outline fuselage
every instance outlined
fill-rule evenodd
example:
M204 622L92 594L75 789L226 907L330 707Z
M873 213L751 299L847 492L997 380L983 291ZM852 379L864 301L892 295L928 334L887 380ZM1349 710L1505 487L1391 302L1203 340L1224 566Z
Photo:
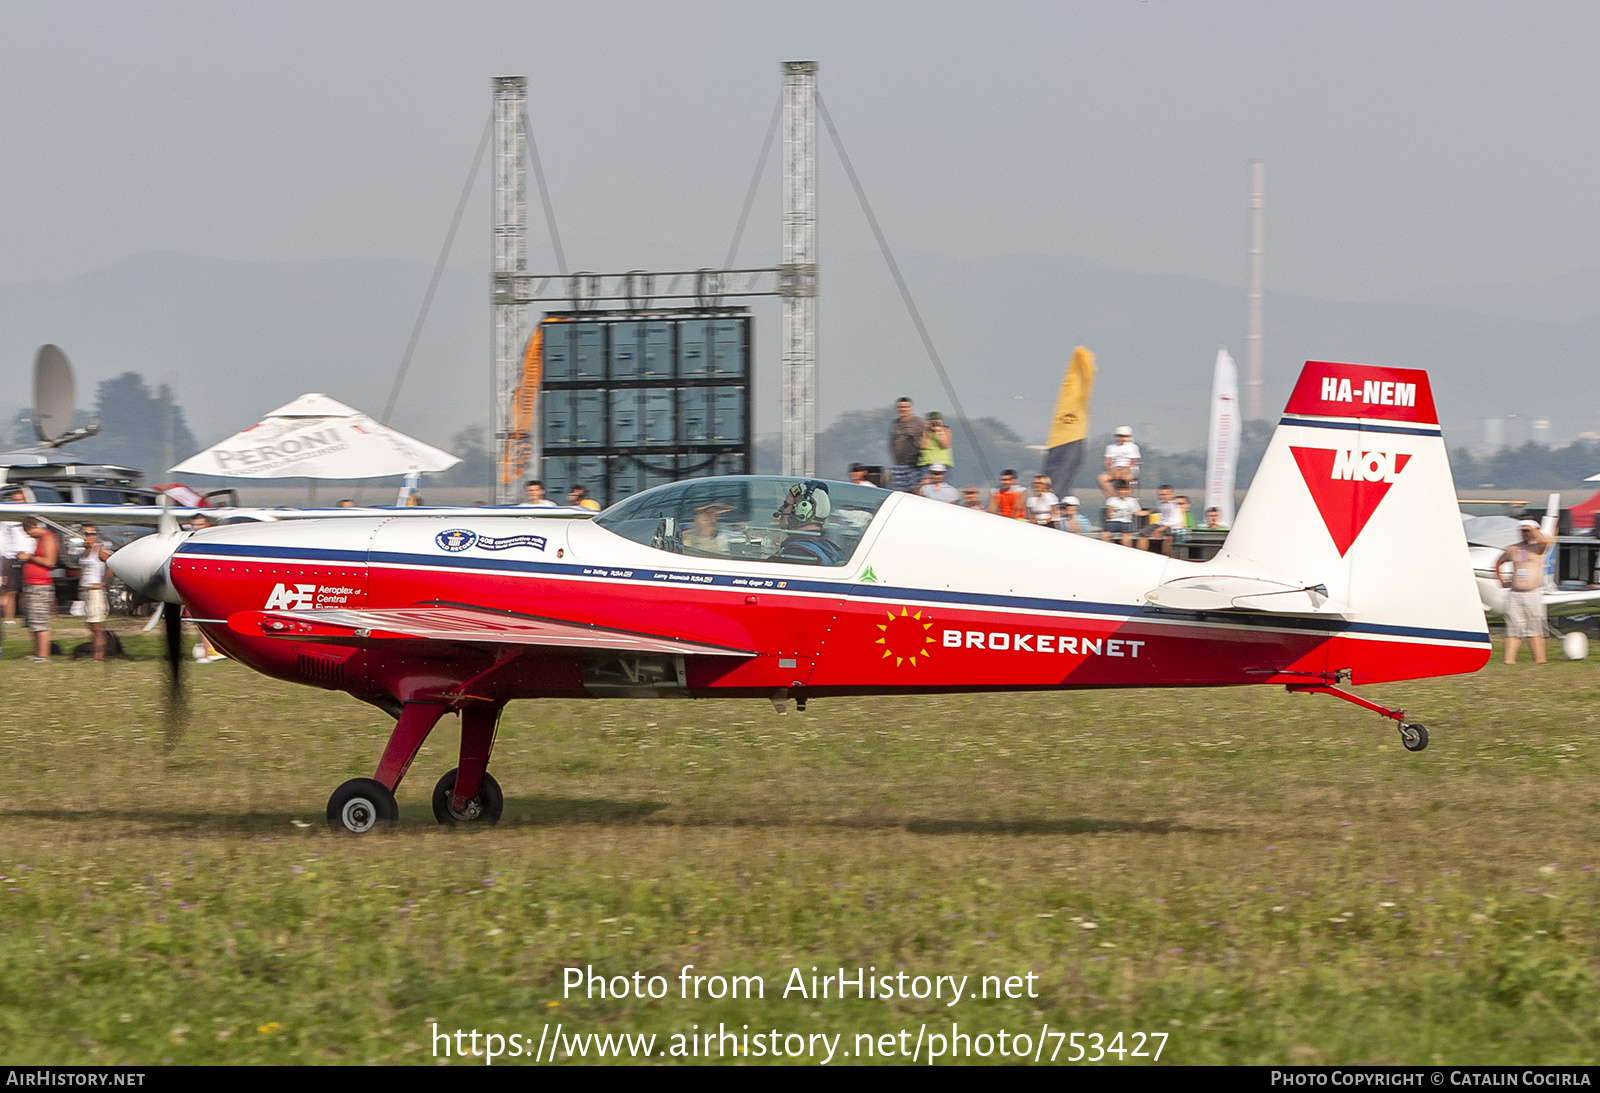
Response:
M1232 611L1197 614L1157 608L1144 595L1166 581L1207 567L901 494L888 494L864 528L854 528L845 564L822 565L709 554L694 556L625 537L596 521L527 517L362 519L217 528L189 538L172 559L171 581L211 640L234 658L274 677L405 702L431 695L469 692L494 699L625 694L768 695L781 690L811 695L1302 682L1348 671L1357 683L1477 670L1488 651L1481 632ZM576 650L405 640L299 641L230 629L229 616L266 609L403 608L425 604L456 605L691 641L751 655L660 658L647 664Z

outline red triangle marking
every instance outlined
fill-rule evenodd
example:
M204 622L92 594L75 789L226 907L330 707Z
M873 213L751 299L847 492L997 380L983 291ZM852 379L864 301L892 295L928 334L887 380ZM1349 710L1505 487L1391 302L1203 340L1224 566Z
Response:
M1347 479L1334 477L1336 457L1353 449L1329 449L1291 446L1291 451L1341 558L1359 536L1393 483L1382 481L1366 481L1360 473L1367 464L1363 457L1365 450L1355 449L1356 468L1354 477ZM1411 454L1393 453L1393 474L1398 475L1409 462Z

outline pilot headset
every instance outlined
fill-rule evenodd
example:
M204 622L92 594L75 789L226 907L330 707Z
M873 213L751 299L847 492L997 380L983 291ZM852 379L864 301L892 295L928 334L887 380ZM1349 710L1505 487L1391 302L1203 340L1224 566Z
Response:
M788 498L792 503L791 515L802 522L820 522L826 520L831 511L831 503L825 484L816 480L794 483L788 490Z

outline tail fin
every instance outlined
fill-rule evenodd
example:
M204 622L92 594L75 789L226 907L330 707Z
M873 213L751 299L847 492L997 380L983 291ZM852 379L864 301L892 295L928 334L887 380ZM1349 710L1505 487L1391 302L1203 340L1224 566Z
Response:
M1426 372L1337 363L1307 362L1222 550L1208 566L1213 571L1274 579L1304 587L1323 586L1346 620L1329 646L1329 672L1349 671L1355 683L1473 671L1486 662L1490 649L1443 439Z

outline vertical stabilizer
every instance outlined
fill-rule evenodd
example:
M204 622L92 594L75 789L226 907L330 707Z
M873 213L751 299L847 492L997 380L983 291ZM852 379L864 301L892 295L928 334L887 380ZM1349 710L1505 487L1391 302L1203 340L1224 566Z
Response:
M1306 586L1325 585L1328 597L1348 608L1346 630L1330 647L1329 671L1350 670L1355 683L1475 670L1488 658L1488 641L1444 443L1426 372L1327 362L1307 362L1223 548L1209 568L1220 571L1267 575Z

